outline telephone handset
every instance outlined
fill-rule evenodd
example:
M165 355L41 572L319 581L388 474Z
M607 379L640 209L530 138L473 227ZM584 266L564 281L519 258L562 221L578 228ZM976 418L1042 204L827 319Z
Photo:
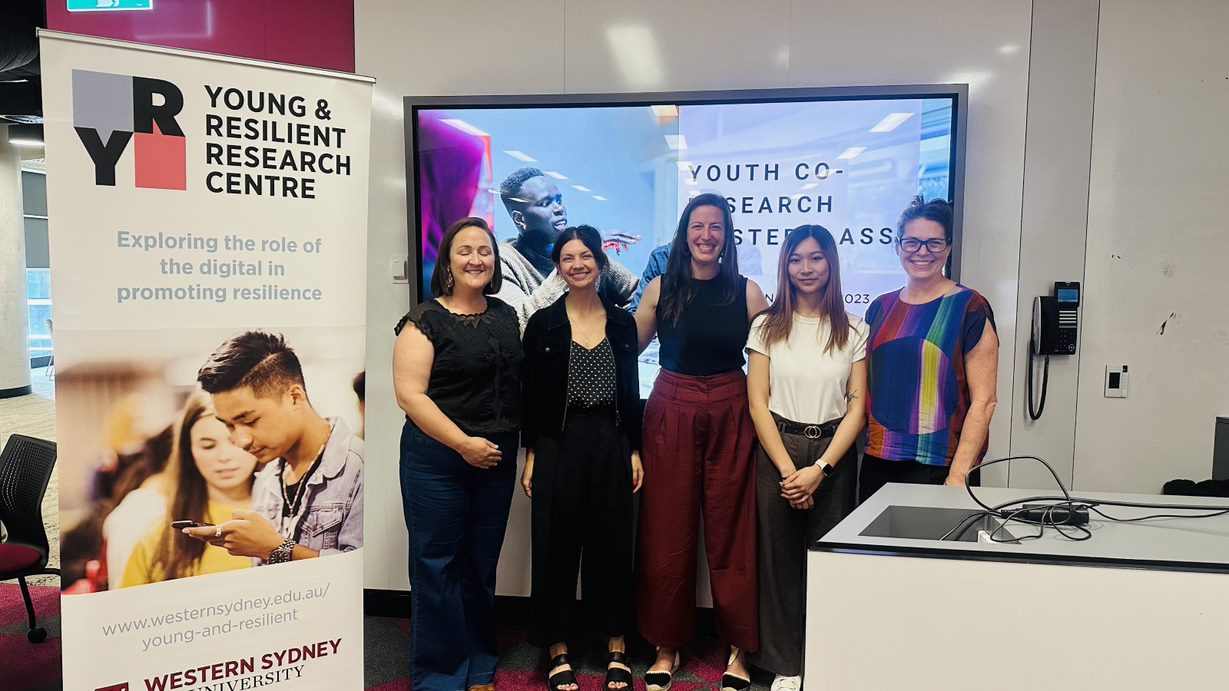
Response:
M1055 282L1052 295L1034 297L1032 324L1028 355L1028 376L1026 383L1029 416L1034 421L1040 418L1044 408L1048 384L1049 356L1054 355L1071 355L1076 352L1078 337L1078 309L1081 299L1080 282ZM1045 356L1039 402L1035 402L1033 393L1034 359L1036 355Z

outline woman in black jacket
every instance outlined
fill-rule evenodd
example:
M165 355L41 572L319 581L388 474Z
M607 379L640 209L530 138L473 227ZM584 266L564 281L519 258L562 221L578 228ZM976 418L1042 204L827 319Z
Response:
M591 616L585 617L610 641L606 691L630 691L632 678L625 654L624 636L632 606L632 495L640 489L643 473L639 456L642 409L639 395L636 324L627 312L604 302L597 293L598 278L608 260L602 251L600 233L587 225L566 229L555 242L552 257L570 292L529 319L524 335L525 360L523 441L527 451L522 486L532 501L532 606L529 642L549 649L548 686L551 691L578 691L579 687L567 657L567 642L576 621L575 586L583 555L582 591Z

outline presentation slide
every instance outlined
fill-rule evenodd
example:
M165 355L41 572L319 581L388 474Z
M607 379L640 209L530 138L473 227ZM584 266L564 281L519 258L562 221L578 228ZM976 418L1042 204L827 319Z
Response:
M588 224L601 230L609 258L640 281L609 280L602 295L634 311L644 286L664 268L664 257L688 198L709 191L724 196L733 215L740 271L774 299L779 251L790 228L813 223L829 229L838 244L847 311L861 316L875 296L901 287L905 279L893 245L895 221L914 195L951 200L953 192L955 97L868 97L862 98L698 104L420 107L408 106L414 133L410 176L418 201L409 221L418 234L419 299L431 298L429 286L443 230L466 215L485 218L495 231L506 266L516 267L514 300L532 300L533 290L550 276L549 239L568 226ZM657 372L656 344L641 356L641 387L647 397Z

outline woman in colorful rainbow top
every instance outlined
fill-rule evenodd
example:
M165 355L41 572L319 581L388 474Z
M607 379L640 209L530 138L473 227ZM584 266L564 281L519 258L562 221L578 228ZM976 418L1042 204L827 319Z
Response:
M865 314L871 330L868 345L868 440L860 474L859 493L862 502L888 482L960 485L979 483L974 469L987 451L989 426L996 404L998 343L991 306L981 294L946 277L943 271L952 246L953 216L951 204L937 199L927 202L919 195L901 215L896 231L896 249L909 280L902 289L876 297Z

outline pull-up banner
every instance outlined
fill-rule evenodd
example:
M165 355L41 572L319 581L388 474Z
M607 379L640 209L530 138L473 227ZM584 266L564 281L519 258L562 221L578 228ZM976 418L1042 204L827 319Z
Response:
M65 690L353 689L362 687L363 428L356 384L363 367L371 80L353 75L44 31L41 35L56 354L61 548L65 594L61 600Z

